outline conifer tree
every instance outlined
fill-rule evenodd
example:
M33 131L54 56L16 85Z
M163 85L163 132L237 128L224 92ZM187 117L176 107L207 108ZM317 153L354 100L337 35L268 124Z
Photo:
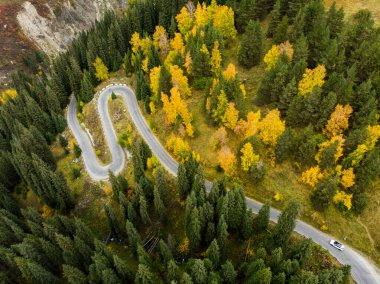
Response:
M128 220L126 223L126 230L128 238L128 242L129 246L132 250L134 254L136 254L138 245L142 244L141 238L138 232L132 223Z
M241 234L243 239L248 239L251 237L253 230L253 222L252 209L248 209L250 210L246 210L244 215L243 218L241 229Z
M191 276L195 283L206 283L207 281L207 272L206 268L204 264L204 261L200 259L196 259L190 269Z
M260 232L264 232L267 229L269 222L270 207L268 203L265 203L261 208L259 212L254 221L255 227L255 232L260 233Z
M158 191L157 187L155 187L154 192L154 206L156 211L159 216L161 221L165 221L167 217L167 213L166 208L162 200Z
M193 251L197 250L200 244L201 240L201 223L200 218L199 211L196 207L192 209L191 218L189 225L187 233L187 235L189 239L190 246Z
M263 36L261 27L260 22L256 21L257 22L249 21L245 30L245 34L243 36L240 47L238 56L239 64L243 65L244 67L249 68L260 63L262 58L263 46Z
M179 164L178 168L177 185L178 192L181 199L184 199L189 191L189 185L187 177L186 169L184 165L183 164Z
M168 281L172 283L174 281L178 281L179 279L180 274L180 270L178 266L175 262L175 261L171 259L168 264L167 267L167 275Z
M111 233L114 236L120 236L120 229L118 221L117 221L115 213L112 207L105 203L104 208L108 222L110 227Z
M236 282L237 273L231 261L227 259L226 263L221 266L221 275L224 280L224 282L228 284L232 284Z
M271 237L271 240L274 247L277 247L285 245L287 243L296 224L296 219L298 216L300 210L300 206L297 201L291 200L282 212L279 218Z
M167 265L172 259L173 261L173 256L171 251L167 244L161 239L158 246L159 246L158 249L162 260L165 265Z
M80 94L82 76L82 72L80 68L80 67L74 57L70 57L70 71L68 72L70 84L71 89L76 96L79 96Z
M271 12L271 18L267 32L268 37L273 37L275 31L277 27L277 26L281 20L281 14L280 10L281 6L281 0L276 0L273 10Z
M224 252L228 237L229 234L227 230L228 230L228 227L224 217L224 215L222 215L219 220L217 228L217 239L219 247L220 248L222 253Z
M75 267L69 265L63 264L63 274L66 279L67 279L68 283L73 284L84 284L88 282L86 275L80 270Z
M214 268L217 268L219 264L220 258L220 253L218 244L216 239L214 239L206 251L205 257L211 260L212 263Z
M146 224L151 221L150 220L147 207L147 202L144 196L142 195L140 196L139 205L139 211L141 219L144 224Z
M273 35L273 41L275 44L279 44L285 42L288 38L288 27L289 29L288 17L286 16L284 16L281 21L277 26Z
M149 267L143 264L139 264L135 279L135 283L138 284L152 284L156 283L155 280L154 274L153 273Z
M77 94L77 99L78 101L87 102L91 101L92 97L93 99L94 91L94 87L92 83L92 81L90 77L90 73L87 71L86 70L83 74L83 78L81 82L80 94Z
M173 86L172 87L171 79L171 75L166 65L164 65L166 64L162 65L160 69L159 82L159 93L163 92L164 93L168 95L170 95L170 91Z

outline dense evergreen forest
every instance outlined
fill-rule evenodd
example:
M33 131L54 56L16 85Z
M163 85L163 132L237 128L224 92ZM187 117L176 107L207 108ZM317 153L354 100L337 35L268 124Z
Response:
M310 241L290 237L301 208L296 201L290 201L276 226L269 225L269 206L265 205L256 217L246 208L243 189L225 184L235 173L233 153L225 147L219 151L220 169L227 177L215 183L210 193L206 194L202 167L196 153L192 154L180 136L173 136L167 146L181 162L175 187L171 184L164 170L157 166L153 179L146 176L147 159L152 156L148 146L136 136L131 146L135 186L131 192L125 177L110 175L115 206L104 205L113 238L125 241L133 257L127 261L108 249L80 220L69 216L76 202L48 147L66 127L64 110L72 93L77 97L79 109L93 98L94 88L109 77L108 73L123 68L126 76L136 79L136 95L149 113L163 107L170 125L181 129L188 138L199 135L183 99L191 95L189 85L204 92L204 106L210 123L223 127L243 137L239 150L242 170L248 172L252 179L259 181L266 172L260 158L263 147L268 147L266 154L278 163L288 160L295 161L303 173L301 179L312 187L311 201L316 210L323 211L334 202L344 212L360 214L366 205L368 197L366 189L379 176L380 158L379 96L380 92L380 30L374 26L370 12L362 11L355 15L350 23L345 23L343 10L332 7L327 12L320 0L282 0L200 1L163 0L143 1L136 0L122 13L109 12L88 31L81 33L67 51L50 60L40 52L25 61L30 73L17 72L13 77L13 88L4 92L0 98L0 278L4 283L239 283L347 283L351 268L317 260L310 255L326 256ZM262 117L247 108L247 96L244 84L231 63L223 70L224 51L236 36L242 37L237 61L247 69L265 60L266 69L253 100L257 106L269 106L273 109L261 120L259 130L254 127ZM176 249L168 233L160 232L155 245L147 244L145 239L146 227L157 222L167 225L168 214L180 201L184 206L182 229L187 236ZM47 206L56 210L55 216L46 218L32 208L21 208L14 198L20 185L30 188ZM253 254L248 248L244 257L231 257L234 247L247 240L252 244ZM270 21L266 35L259 21L269 15ZM275 45L264 55L265 37L270 38ZM61 146L68 142L60 135Z

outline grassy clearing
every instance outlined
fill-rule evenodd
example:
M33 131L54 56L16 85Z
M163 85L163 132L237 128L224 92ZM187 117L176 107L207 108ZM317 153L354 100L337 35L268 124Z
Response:
M346 18L347 18L351 16L360 10L365 9L367 9L371 11L373 15L375 21L378 26L380 23L380 4L378 0L324 0L325 6L328 8L335 1L336 1L337 7L343 7L345 12Z

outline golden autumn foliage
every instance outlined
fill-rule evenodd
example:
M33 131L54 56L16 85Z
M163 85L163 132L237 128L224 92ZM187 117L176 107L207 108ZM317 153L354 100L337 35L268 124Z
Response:
M252 136L258 132L259 128L259 124L261 116L261 112L259 110L255 113L251 111L247 115L247 120L240 119L234 129L234 132L240 137L244 138L248 138Z
M267 52L263 59L265 64L266 64L266 71L268 71L275 66L280 58L281 54L278 45L273 45L271 49Z
M172 134L169 138L166 143L166 146L168 150L173 152L174 156L182 162L186 160L186 159L190 153L190 147L188 143L181 138Z
M188 82L188 78L183 74L183 70L179 67L176 65L171 65L170 67L170 71L172 79L172 83L174 87L178 88L178 89L183 97L185 98L191 96L191 91Z
M282 43L279 45L273 45L269 51L268 51L264 57L264 62L266 65L266 71L268 71L274 67L277 63L282 55L287 55L287 56L291 62L293 58L294 51L293 47L289 41L285 41L287 42Z
M185 101L181 97L179 90L175 87L173 87L170 92L171 94L170 100L167 94L161 93L161 99L163 103L163 108L166 114L166 119L168 124L174 124L178 116L180 116L184 125L186 129L187 134L191 137L193 136L194 132L192 125L191 126L192 116L190 112L189 112Z
M202 28L212 22L214 27L223 37L226 41L230 41L236 37L237 32L234 25L234 13L231 7L225 6L217 5L216 1L213 0L211 4L207 7L205 3L201 4L198 3L195 10L193 4L189 4L182 8L176 18L178 24L178 28L183 36L187 37L188 33L192 32L193 34L200 28Z
M219 50L219 43L220 42L216 41L214 42L214 46L211 53L211 64L210 62L211 67L211 71L212 71L214 75L218 75L220 71L222 59L221 54Z
M227 68L223 73L223 75L226 80L235 79L236 75L237 74L236 69L234 64L230 63Z
M141 39L139 33L135 32L134 32L131 38L130 43L132 47L132 51L135 53L137 52L141 45Z
M14 89L8 89L4 91L3 91L1 95L0 96L0 103L4 104L10 99L15 99L17 96L18 95L16 90Z
M241 166L244 171L248 172L252 167L257 165L259 161L260 158L258 154L255 154L251 143L246 143L242 148L240 151L242 153L241 160Z
M159 67L155 67L150 70L150 87L152 91L153 95L153 96L157 97L158 96L159 88L159 81L161 69L161 66L157 66Z
M343 187L348 188L352 187L355 183L355 175L352 167L351 167L347 169L342 171L341 181L340 181Z
M366 139L365 143L369 149L373 149L375 146L380 137L380 125L376 125L374 126L368 126L368 128L367 129L369 134L367 139Z
M339 135L343 134L344 130L348 129L349 125L349 118L353 111L352 107L349 105L341 106L343 105L338 104L335 108L334 112L331 114L330 118L327 123L326 127L323 131L324 135L325 133L328 138Z
M235 174L236 170L236 161L237 163L236 157L228 146L223 146L219 152L218 155L218 161L220 166L223 170L227 176L232 176Z
M95 68L95 74L96 78L100 81L104 81L109 79L109 74L108 69L105 65L101 59L102 58L96 57L94 64L93 64Z
M193 16L190 13L187 8L187 7L184 6L176 17L178 28L182 35L186 35L192 29L194 22Z
M234 13L233 9L227 6L218 6L220 5L216 6L215 11L213 15L213 20L214 28L222 34L223 38L227 41L233 40L236 36L237 32L235 28L234 21Z
M230 102L228 105L226 110L223 116L223 122L226 127L233 130L236 125L237 124L239 111L236 108L234 103Z
M311 168L303 172L300 178L300 181L313 187L321 180L324 178L324 174L321 170L319 166L314 166L316 167L311 167Z
M263 143L270 146L274 147L276 145L279 138L285 130L285 121L282 121L280 117L280 113L278 109L274 109L269 112L262 120L259 125L259 136Z
M185 48L182 36L180 33L175 33L175 35L173 39L171 40L170 45L173 50L180 53L182 55L184 55L185 49Z
M330 140L320 143L318 146L319 149L315 157L315 160L319 163L321 159L321 155L324 149L335 143L337 140L338 142L338 146L336 150L336 152L334 156L335 160L336 163L342 155L343 157L343 147L345 140L342 136L335 136L330 139Z
M319 64L316 68L312 69L306 68L304 75L303 73L303 78L299 81L298 86L298 90L300 95L305 96L313 91L314 87L318 86L321 87L323 86L325 82L326 70L325 66L321 64Z
M280 201L282 198L281 194L278 192L276 192L273 197L275 201Z
M185 57L185 61L184 66L186 69L187 74L191 74L192 66L192 58L190 52L187 52Z
M187 236L186 236L182 242L182 243L178 245L177 250L180 253L185 254L189 252L189 240Z
M239 89L240 87L241 93L242 91L243 98L246 98L246 92L245 85L244 84L240 84Z
M167 34L165 28L159 25L155 27L155 31L153 35L153 41L154 45L158 48L160 48L160 43L161 39L163 36L167 37Z
M218 102L217 101L217 106L216 108L212 110L212 117L214 120L215 121L219 123L224 123L224 115L228 106L228 100L226 95L224 91L222 90L217 98Z
M148 56L150 48L153 43L151 39L149 37L141 38L139 34L136 31L132 36L130 42L130 43L132 47L132 51L135 53L137 53L140 48L142 52L143 52L144 56Z
M348 210L350 210L352 206L352 198L353 194L347 194L346 192L342 191L337 191L337 192L333 198L333 200L334 204L338 204L340 203L344 205Z

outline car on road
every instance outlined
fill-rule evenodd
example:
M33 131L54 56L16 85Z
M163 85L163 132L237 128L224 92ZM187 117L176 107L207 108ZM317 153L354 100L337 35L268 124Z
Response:
M341 251L345 250L344 249L344 245L335 240L330 240L330 245L331 245L337 249Z

